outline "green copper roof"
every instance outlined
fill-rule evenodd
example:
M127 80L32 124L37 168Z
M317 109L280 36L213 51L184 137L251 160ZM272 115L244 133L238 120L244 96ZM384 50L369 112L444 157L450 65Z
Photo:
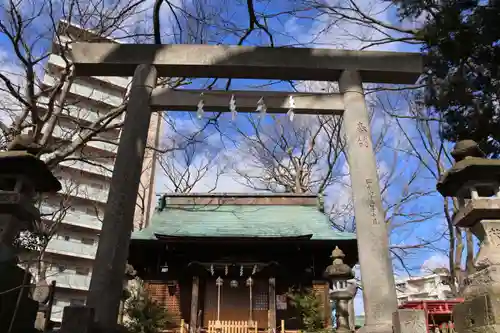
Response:
M168 206L161 212L155 212L148 227L132 234L132 239L143 240L156 240L155 234L166 236L183 237L249 237L261 238L294 237L312 235L311 240L355 240L355 234L351 233L335 231L331 226L326 215L320 212L316 206L308 205L222 205L192 205L188 207L179 206L175 207Z

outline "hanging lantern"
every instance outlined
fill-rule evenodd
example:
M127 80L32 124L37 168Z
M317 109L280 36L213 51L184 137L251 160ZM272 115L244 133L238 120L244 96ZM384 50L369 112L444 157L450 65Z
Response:
M167 262L166 262L161 266L160 267L160 272L163 273L167 273L169 269L168 266Z
M253 280L250 276L246 281L246 286L251 287L253 284Z
M216 285L219 287L223 285L223 279L219 276L216 280Z
M239 284L237 280L231 280L230 283L230 287L232 288L236 288L240 285Z

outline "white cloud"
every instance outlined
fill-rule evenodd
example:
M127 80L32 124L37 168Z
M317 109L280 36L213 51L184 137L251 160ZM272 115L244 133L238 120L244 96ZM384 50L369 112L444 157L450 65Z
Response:
M383 31L375 29L371 26L359 24L350 20L340 18L328 9L320 9L312 19L312 24L307 26L301 25L302 21L294 17L289 19L284 25L286 33L293 36L298 43L312 47L342 48L345 49L360 49L369 45L371 41L378 40L385 37ZM390 18L387 2L377 0L355 0L356 6L367 16L380 21L388 22ZM332 1L328 0L321 8L329 6L334 9L339 11L343 14L357 18L361 17L348 7L345 2L341 4L336 1ZM394 44L383 44L370 47L371 50L393 50L398 46ZM316 2L320 5L320 0Z
M196 183L190 192L197 193L214 192L225 193L229 192L236 193L254 192L254 190L246 186L239 175L231 171L228 167L228 155L239 160L241 155L237 150L231 150L229 151L222 151L218 154L209 160L201 153L196 157L188 167L187 165L190 180L204 173ZM156 191L160 193L173 192L173 181L166 176L161 168L158 168L155 184ZM177 169L183 171L187 167L181 163L174 163ZM205 166L209 167L206 171L202 170ZM252 170L247 171L252 173ZM256 172L259 170L253 170Z
M437 268L448 268L449 266L449 259L447 256L438 253L431 256L423 262L423 263L421 267L421 273L424 274L428 274L430 273Z

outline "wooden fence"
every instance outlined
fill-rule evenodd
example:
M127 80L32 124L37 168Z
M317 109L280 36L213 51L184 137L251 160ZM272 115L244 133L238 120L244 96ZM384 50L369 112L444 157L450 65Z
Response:
M257 322L250 323L247 321L218 321L212 320L208 322L208 333L258 333Z
M208 322L208 330L201 328L199 332L214 333L259 333L257 322L253 322L251 325L248 321L221 321L218 323L214 320ZM191 333L189 329L189 323L188 325L183 318L180 323L180 326L177 332L180 333ZM281 320L280 324L281 324L275 332L271 332L270 330L261 330L261 332L278 333L285 333L285 321ZM169 330L164 332L170 332Z

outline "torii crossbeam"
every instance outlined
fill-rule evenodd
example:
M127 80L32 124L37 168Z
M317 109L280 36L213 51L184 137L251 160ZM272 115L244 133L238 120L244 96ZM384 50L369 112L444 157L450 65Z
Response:
M90 287L87 305L95 309L96 319L101 327L110 329L115 325L122 288L122 280L133 222L134 210L152 108L159 110L167 106L185 111L194 100L192 92L156 90L151 97L158 77L190 77L338 81L341 95L310 95L304 99L303 110L313 109L322 114L344 114L344 132L346 136L348 162L350 169L363 288L365 315L366 320L364 330L370 332L392 332L392 313L397 310L396 292L391 261L389 255L387 230L385 225L376 166L369 125L369 119L362 86L362 82L400 84L414 84L422 72L423 60L420 54L411 53L352 51L325 49L247 47L239 46L189 45L150 45L91 43L76 43L71 50L77 76L134 76L124 125L121 136ZM222 100L214 94L212 98L214 109ZM277 93L273 103L280 104L284 96ZM277 107L277 111L286 112L286 108Z
M153 90L151 97L151 109L155 111L194 111L198 102L202 98L204 102L204 107L205 111L223 112L229 112L228 103L233 96L237 102L237 108L238 112L255 112L260 99L264 101L267 108L267 113L286 113L292 107L289 102L291 96L294 101L293 109L296 114L323 115L341 115L344 110L344 104L342 95L337 93L330 94L324 93L297 93L273 91L238 91L190 90L184 89L178 90L174 90L167 88L157 88Z

